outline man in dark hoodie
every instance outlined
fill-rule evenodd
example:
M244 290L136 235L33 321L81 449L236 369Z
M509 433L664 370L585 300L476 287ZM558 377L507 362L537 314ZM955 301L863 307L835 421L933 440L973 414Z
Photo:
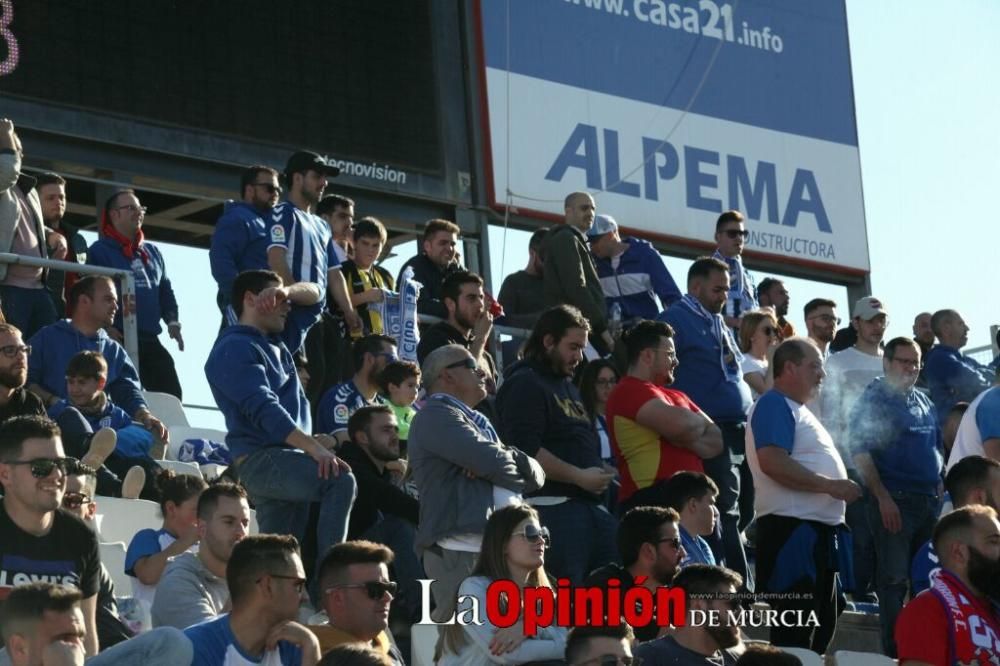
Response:
M212 274L218 285L217 303L225 318L234 280L239 273L245 270L264 269L268 268L267 249L270 240L267 231L269 213L280 199L281 190L276 169L261 165L254 165L245 169L241 177L242 201L226 201L223 214L216 223L209 251L209 255Z
M615 471L602 465L598 437L571 377L582 358L590 327L580 311L570 306L563 305L549 309L541 315L525 347L524 359L513 366L498 393L497 404L502 439L534 457L545 471L547 482L527 500L538 510L542 523L552 531L552 543L546 562L547 568L558 577L567 577L575 584L581 583L588 572L618 559L614 545L617 522L602 505L601 497L614 477Z
M357 488L349 467L328 448L329 442L313 437L310 412L290 351L299 347L306 330L316 321L322 306L322 291L316 283L300 282L283 287L281 278L272 271L256 270L242 272L233 283L232 304L239 323L222 330L204 368L214 397L226 420L228 443L241 481L256 507L261 533L304 535L310 502L320 502L317 551L324 554L333 544L346 540L349 514Z
M595 219L596 205L592 197L584 192L573 192L565 198L565 224L553 227L542 242L542 253L545 258L544 283L545 303L551 307L561 304L568 304L578 309L589 323L591 335L590 341L601 355L610 351L614 343L607 329L607 308L603 289L585 235L590 229Z

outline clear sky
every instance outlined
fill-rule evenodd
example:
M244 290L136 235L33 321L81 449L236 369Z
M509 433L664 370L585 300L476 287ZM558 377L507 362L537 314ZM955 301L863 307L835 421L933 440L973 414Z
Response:
M1000 135L996 121L1000 92L995 80L1000 67L1000 42L994 36L1000 21L1000 3L995 0L963 0L947 3L918 0L847 0L856 109L874 294L884 301L891 318L887 336L909 335L915 313L949 307L959 310L971 328L969 346L988 345L990 324L1000 323L1000 313L990 286L997 279L1000 254L993 236L978 237L988 224L987 211L997 209L990 193L997 191L1000 174ZM162 336L178 364L187 404L214 404L202 371L219 321L206 251L163 245L168 268L179 297L187 350L177 354L174 342ZM527 256L527 233L508 229L503 253L504 232L499 227L490 231L495 293L503 276L523 267ZM801 305L819 295L837 300L842 318L849 312L845 288L789 278L787 282L792 299L789 317L798 330L804 330ZM416 248L412 242L397 249L398 256L384 263L393 273ZM681 286L689 261L668 257L667 265ZM194 425L221 426L221 418L193 411Z

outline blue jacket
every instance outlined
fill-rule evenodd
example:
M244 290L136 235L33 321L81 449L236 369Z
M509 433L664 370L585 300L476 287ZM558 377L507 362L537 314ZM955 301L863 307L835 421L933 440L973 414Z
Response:
M106 427L116 431L117 437L115 452L127 458L148 458L153 441L153 435L142 426L134 422L132 418L123 410L108 399L103 410L99 413L92 413L79 410L80 414L86 419L94 432ZM49 408L48 413L49 418L56 420L68 408L74 407L67 399L62 399Z
M281 335L267 336L256 328L238 324L227 327L219 335L205 365L205 373L217 405L224 415L228 433L226 440L234 459L264 447L285 446L285 440L297 428L312 435L310 409L298 377L290 349L297 349L309 327L316 321L322 306L318 304L308 307L292 307Z
M268 269L267 249L269 242L267 217L252 205L238 201L226 201L223 214L216 223L209 250L209 256L212 274L218 285L223 304L229 304L233 282L241 271L257 269Z
M79 351L97 351L101 353L108 365L108 377L105 390L111 400L132 416L139 410L147 407L136 370L123 347L107 335L104 330L99 330L93 338L85 336L72 326L69 320L61 320L40 330L29 340L32 350L28 366L28 382L37 384L51 393L63 398L67 397L65 371L70 359Z
M916 388L903 394L892 388L884 378L877 378L867 387L852 409L850 417L852 444L856 451L870 453L883 484L891 492L905 491L936 495L943 464L941 431L935 409L929 398Z
M713 333L711 324L698 317L678 302L657 318L671 324L674 330L674 341L679 362L671 388L685 392L712 420L727 422L745 422L752 400L749 386L741 379L737 382L728 382L721 361L721 349Z
M990 387L989 370L970 357L964 355L957 349L939 344L931 348L925 359L923 374L938 414L946 416L952 407L959 401L970 402L980 393Z
M125 256L119 244L114 240L107 238L100 238L89 248L87 260L88 264L120 269L131 270L135 278L136 289L137 327L140 334L155 336L161 332L160 319L169 324L178 321L178 305L169 279L166 275L164 261L160 251L153 243L145 242L141 245L149 254L148 263L144 263L137 253L130 262ZM114 324L120 331L122 328L122 308L118 309Z
M609 312L613 303L618 302L621 308L623 320L640 319L654 319L661 312L683 296L659 254L649 242L631 237L622 239L630 246L619 258L618 266L614 269L612 259L593 257ZM658 306L655 296L659 297L662 307Z

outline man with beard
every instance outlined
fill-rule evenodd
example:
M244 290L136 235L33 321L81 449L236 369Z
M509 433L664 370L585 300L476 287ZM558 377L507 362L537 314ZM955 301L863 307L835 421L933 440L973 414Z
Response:
M395 338L382 335L368 335L354 342L352 349L352 361L356 371L352 378L347 381L331 387L323 396L317 408L316 432L331 435L341 444L348 439L348 422L351 415L360 407L383 404L383 400L378 393L378 376L388 363L398 360Z
M606 301L592 256L589 250L585 235L591 228L595 219L596 205L593 198L587 192L575 192L568 195L564 201L565 223L552 228L546 236L542 245L542 254L545 259L545 269L543 274L545 302L550 307L565 303L579 310L589 323L589 328L592 333L590 341L598 352L603 355L609 352L614 345L614 341L609 331Z
M725 304L722 312L726 325L735 330L739 328L740 318L743 313L757 308L757 292L752 276L743 264L741 255L749 235L744 224L744 216L737 209L721 213L716 222L715 238L717 248L712 257L725 263L731 278Z
M170 561L164 571L157 586L158 591L151 610L153 626L169 626L182 629L213 618L222 613L229 604L229 593L226 584L226 568L235 544L248 535L250 511L246 493L242 487L228 482L222 482L211 485L199 496L197 509L199 546L197 552L188 551Z
M614 454L619 463L621 486L618 497L623 509L647 504L669 506L663 494L663 485L678 471L704 472L702 459L715 457L722 451L723 441L719 428L682 392L668 388L673 382L677 364L672 328L664 322L643 320L627 331L622 341L626 349L629 367L626 376L621 379L608 398L606 412Z
M451 618L459 585L470 573L478 556L487 519L494 509L520 500L522 494L537 490L546 481L542 466L523 451L505 444L487 418L473 409L486 395L484 373L470 353L460 345L447 345L429 353L421 369L429 397L411 424L408 445L410 469L420 497L420 507L416 545L429 578L437 581L430 587L436 606L432 616L437 623Z
M423 578L423 571L414 549L416 527L419 517L419 501L403 490L398 480L402 475L395 476L387 464L393 463L396 470L406 467L400 459L399 432L395 415L388 405L362 407L353 413L349 421L347 430L350 440L341 447L341 456L351 467L357 481L358 494L351 512L348 539L365 539L386 545L398 554L393 565L401 590L399 602L413 622L418 619L420 599L417 579Z
M588 572L618 559L612 544L617 521L603 507L602 496L614 477L614 471L602 463L599 439L572 379L587 344L590 325L578 309L565 305L552 308L541 315L525 346L523 360L513 365L497 396L497 410L504 440L515 444L539 462L547 477L546 484L527 500L538 510L541 520L552 532L552 546L547 552L546 567L555 575L579 585Z
M288 190L287 199L273 207L268 228L269 242L267 249L268 266L288 285L298 282L316 283L321 289L321 305L325 305L328 294L342 312L348 331L361 329L361 321L351 304L346 283L340 269L341 262L328 223L312 212L321 199L329 177L338 176L340 170L315 153L300 151L289 157L283 177ZM311 379L308 398L314 406L327 382L327 327L310 325L306 328L305 347Z
M846 547L845 507L860 497L862 489L847 477L847 472L828 432L806 406L825 375L819 350L807 340L794 338L784 341L773 354L774 387L759 398L750 411L746 453L756 490L757 530L757 592L792 593L768 600L773 609L815 613L818 623L797 627L777 626L771 628L771 641L778 645L807 648L823 655L833 634L838 614L838 550Z
M988 506L994 509L1000 509L997 501L1000 497L1000 462L994 459L976 455L965 457L948 470L944 481L945 488L954 508L975 504ZM911 597L928 588L932 577L937 574L940 566L940 560L934 549L932 539L921 546L912 560L911 571Z
M452 272L443 282L440 294L448 313L446 320L435 324L422 333L417 352L421 363L431 351L449 344L458 344L469 350L484 373L488 397L496 394L498 375L494 360L486 348L494 320L486 307L482 278L477 274L465 271ZM492 410L483 404L484 412L492 418Z
M836 328L840 321L836 314L836 303L830 299L817 298L809 301L804 308L804 316L809 340L815 344L825 360L829 355L829 345L833 340L836 332Z
M422 285L418 299L418 313L443 318L449 316L442 299L441 290L444 279L453 271L462 269L458 258L457 245L461 230L456 224L447 220L439 219L431 219L425 223L420 252L405 263L401 269L396 280L396 284L401 284L403 274L408 267L413 268L413 279Z
M721 453L704 461L704 471L719 487L718 503L723 537L708 539L716 558L739 573L748 587L752 587L747 571L746 557L740 534L753 519L753 485L744 459L747 412L752 402L750 388L743 378L739 346L722 315L730 290L729 265L715 258L701 257L691 265L687 278L687 294L658 318L672 326L679 365L675 368L673 388L686 394L721 430L724 445Z
M668 636L637 646L635 653L642 663L651 666L732 666L741 654L740 628L736 622L730 622L729 613L740 613L740 602L735 596L743 581L739 574L723 567L704 564L693 564L680 570L673 579L672 587L683 589L687 595L688 623L675 628Z
M983 391L991 386L994 375L991 370L974 359L961 353L961 349L967 344L969 328L957 311L947 309L936 311L932 317L932 330L940 343L929 351L924 363L924 377L935 405L939 414L946 414L956 402L970 402Z
M216 223L210 244L209 255L212 274L218 285L217 303L225 318L231 295L233 281L239 273L245 270L268 268L267 246L269 241L268 222L271 211L279 200L281 192L276 169L261 165L253 165L244 170L241 176L242 201L225 201L223 214Z
M763 280L758 287L758 299L760 307L769 307L773 308L777 316L779 339L783 340L792 337L796 334L793 325L786 319L790 298L787 289L782 281L775 278L768 277Z
M617 529L617 545L622 564L608 564L592 572L583 584L587 587L599 587L607 589L609 580L619 580L622 600L627 590L638 584L645 586L654 596L658 587L670 585L675 576L686 553L682 546L679 532L680 518L676 511L670 508L653 506L641 506L629 510L623 517ZM662 628L655 622L655 611L647 625L633 626L637 640L643 642L653 640Z
M1000 612L994 602L1000 595L1000 523L993 507L972 505L957 509L941 518L934 530L933 538L934 548L941 558L942 568L931 584L931 588L914 597L899 614L895 629L895 637L901 666L960 664L995 664L1000 653Z
M883 649L889 657L896 657L892 631L906 595L911 556L930 536L937 518L943 458L941 429L929 398L914 387L921 359L918 345L910 338L895 338L887 344L883 361L885 376L874 380L856 402L850 416L856 449L855 462L874 501L869 503L867 521L873 534L877 566L876 581L882 629Z

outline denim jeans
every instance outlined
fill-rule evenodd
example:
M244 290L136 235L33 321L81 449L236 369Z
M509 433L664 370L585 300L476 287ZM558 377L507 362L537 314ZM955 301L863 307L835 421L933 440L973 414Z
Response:
M573 585L581 585L590 572L607 564L619 562L616 537L618 522L602 505L578 499L570 499L560 504L534 507L539 513L541 524L550 530L552 543L546 554L546 570L557 578L568 578Z
M115 645L86 660L86 666L116 666L128 664L142 664L142 666L174 666L191 664L193 657L193 647L190 641L180 630L168 626L149 631ZM8 666L12 663L5 650L0 650L0 666Z
M257 511L257 519L261 533L290 534L302 541L306 527L310 502L320 502L320 507L317 534L317 562L321 561L331 546L344 541L347 536L349 514L356 495L356 482L353 474L341 471L339 475L323 479L318 474L317 463L303 451L287 447L268 447L251 454L238 465L238 475Z
M862 496L854 502L847 504L845 517L845 521L852 533L853 543L854 587L850 591L856 596L870 594L875 588L876 554L872 529L875 523L870 524L869 517L870 506L874 503L877 514L877 504L869 492L859 472L854 469L847 469L848 477L862 488Z
M931 536L936 520L940 501L931 495L901 491L889 493L899 510L902 526L899 532L891 535L883 525L878 501L873 498L868 507L868 518L873 534L877 565L876 586L878 595L883 646L883 651L893 659L897 656L893 637L895 623L902 608L907 591L912 560L916 552Z
M740 467L745 458L745 423L717 422L723 437L723 451L718 455L704 461L705 473L715 482L719 489L719 494L716 499L716 506L719 512L721 527L721 541L712 534L706 537L718 562L725 561L725 566L737 572L743 577L745 590L753 591L753 579L749 571L740 533L740 510L741 476Z
M46 288L33 289L4 285L0 285L0 306L7 322L15 326L21 331L23 340L27 341L40 329L55 322L57 318L57 314L49 292Z
M392 515L384 515L381 519L363 533L362 538L382 544L390 548L395 555L392 565L395 575L395 579L399 584L398 594L393 604L405 614L411 624L420 620L421 589L417 580L426 578L423 567L414 548L416 526L405 519Z

